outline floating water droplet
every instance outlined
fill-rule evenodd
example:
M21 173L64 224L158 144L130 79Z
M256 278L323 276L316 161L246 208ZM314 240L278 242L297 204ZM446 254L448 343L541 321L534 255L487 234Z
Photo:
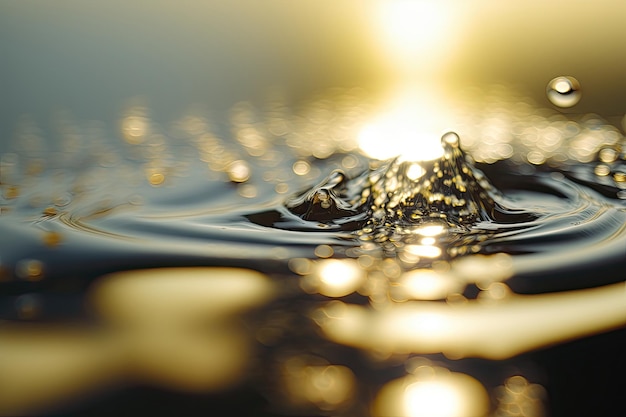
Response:
M546 93L550 102L556 106L563 108L571 107L575 105L580 101L581 97L580 83L574 77L568 76L560 76L551 80L546 87Z

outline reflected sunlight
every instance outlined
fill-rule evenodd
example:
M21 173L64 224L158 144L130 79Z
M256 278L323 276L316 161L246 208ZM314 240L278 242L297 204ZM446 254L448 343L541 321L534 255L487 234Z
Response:
M470 301L461 306L450 305L433 302L410 302L399 304L382 311L377 311L356 305L328 304L314 318L327 338L338 343L368 349L379 349L384 346L392 352L441 353L455 358L475 356L493 359L504 359L563 340L579 338L587 335L620 327L626 323L626 296L623 283L581 291L568 291L555 294L523 295L510 296L506 303L490 300Z
M441 145L441 135L448 131L455 130L454 122L455 118L453 109L440 98L444 95L416 86L404 86L400 94L390 101L390 105L379 116L363 127L358 136L358 142L361 150L370 157L382 160L398 156L403 160L412 161L425 161L437 159L443 156L443 149Z
M433 68L442 65L443 55L450 52L448 46L455 38L453 29L457 26L454 21L454 14L450 12L455 9L445 2L440 2L416 0L392 0L378 2L375 12L379 31L379 37L386 52L390 53L390 57L395 65L402 69L423 68L428 67Z
M456 372L451 372L444 368L427 366L427 375L411 375L391 381L384 386L378 394L373 409L373 415L378 416L427 417L447 417L484 416L488 413L489 407L488 395L484 387L479 381L468 375Z

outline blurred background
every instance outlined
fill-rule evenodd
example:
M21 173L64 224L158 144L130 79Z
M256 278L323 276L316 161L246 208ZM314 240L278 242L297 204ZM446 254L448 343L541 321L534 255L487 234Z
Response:
M121 103L130 97L142 96L149 100L155 118L176 116L191 104L205 104L214 109L228 108L233 102L263 94L269 86L281 86L296 100L327 86L362 86L373 92L383 92L407 81L441 88L453 95L456 89L497 83L514 84L524 93L549 107L544 91L549 80L560 75L575 75L585 92L580 104L567 112L595 112L607 117L624 115L626 91L626 56L621 48L626 38L626 4L618 0L601 0L591 3L529 0L524 2L458 1L377 1L347 0L341 2L254 0L214 1L128 1L86 2L71 0L46 1L0 1L0 145L5 146L19 116L26 113L44 122L55 108L69 108L79 118L109 121L118 119Z

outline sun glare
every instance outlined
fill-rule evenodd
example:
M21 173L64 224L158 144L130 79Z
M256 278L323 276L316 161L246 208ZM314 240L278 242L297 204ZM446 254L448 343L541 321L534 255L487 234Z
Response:
M363 127L358 136L359 148L370 157L382 160L398 156L403 160L412 161L426 161L440 158L443 154L443 149L441 145L441 135L450 130L454 130L452 108L443 104L440 99L441 95L415 88L407 88L400 96L391 101L391 105L377 117Z
M406 58L427 53L431 53L439 48L441 43L445 38L449 23L449 19L441 2L414 0L389 0L391 1L380 1L377 13L383 39L387 46L395 53Z

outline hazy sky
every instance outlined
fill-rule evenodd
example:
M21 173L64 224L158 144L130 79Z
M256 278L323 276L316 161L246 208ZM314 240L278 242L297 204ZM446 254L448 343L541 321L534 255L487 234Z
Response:
M546 82L558 75L574 75L582 83L584 95L575 111L614 115L626 112L626 23L626 3L620 0L496 2L484 0L422 2L426 8L398 13L407 21L384 23L396 28L408 27L406 35L400 32L399 40L424 42L429 48L415 52L407 65L385 38L378 1L265 0L205 1L103 1L57 0L53 2L0 0L0 133L5 133L20 114L46 115L55 107L69 108L80 117L110 120L118 115L121 102L138 94L149 98L156 114L171 114L192 103L201 102L222 109L243 98L254 97L270 85L282 85L297 96L322 87L356 85L376 88L408 74L426 84L442 84L448 87L516 81L526 93L549 105L544 96Z

